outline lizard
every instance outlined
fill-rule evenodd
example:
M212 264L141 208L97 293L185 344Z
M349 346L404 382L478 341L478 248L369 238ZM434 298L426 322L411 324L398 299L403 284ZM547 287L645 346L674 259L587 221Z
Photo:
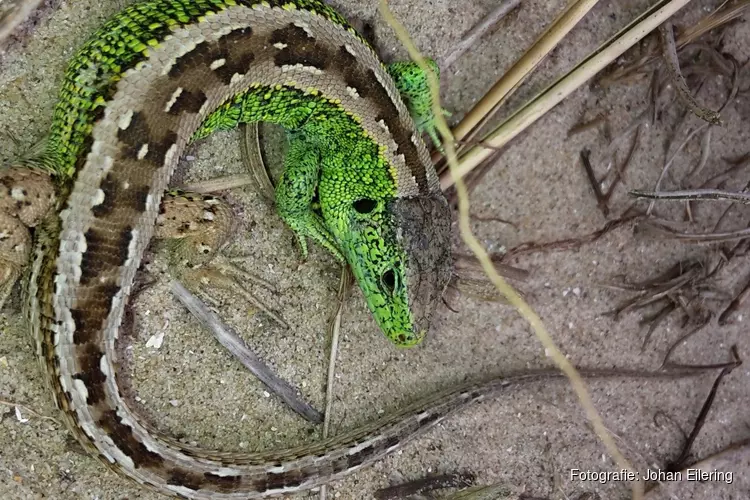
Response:
M450 212L421 136L423 130L435 137L426 78L414 63L397 63L386 69L368 43L335 11L321 2L246 2L207 0L138 3L106 24L71 60L55 111L46 153L27 165L53 173L59 186L29 187L29 183L41 184L38 174L13 169L3 177L6 191L0 202L8 234L0 240L0 257L11 264L0 270L0 300L17 276L31 243L21 226L36 225L49 194L58 191L62 240L74 238L89 250L61 250L62 260L74 259L73 269L119 251L106 272L98 267L82 280L100 280L99 289L128 281L128 273L113 275L140 261L140 252L150 239L150 219L159 211L153 236L175 239L180 266L190 268L210 260L231 231L228 214L219 200L170 193L159 203L175 164L186 144L243 122L270 121L289 129L290 142L283 175L276 190L277 212L297 236L303 258L307 258L307 238L320 243L342 263L348 263L382 332L399 347L419 344L451 275ZM129 286L119 286L122 298L126 300ZM189 212L200 214L196 222L183 215ZM70 230L63 220L76 219ZM98 132L111 136L98 141Z
M407 88L402 100L398 88L420 77L414 66L401 63L388 71L369 44L331 6L316 0L150 0L128 7L105 24L76 54L67 69L44 154L0 173L0 292L6 292L25 266L25 310L45 377L67 427L84 448L116 472L165 494L200 499L265 498L305 491L352 473L394 451L456 411L515 384L561 378L560 374L542 373L461 386L429 396L388 417L311 446L253 454L202 451L162 435L132 412L116 381L117 355L114 346L137 268L152 237L174 238L178 263L189 270L211 259L226 237L230 211L219 199L164 191L186 144L243 122L270 121L289 129L290 146L277 190L277 211L297 236L304 256L308 237L350 266L381 329L397 346L413 346L422 339L451 272L450 213L419 131L433 132L421 93ZM187 222L174 215L190 213ZM33 239L26 227L35 227Z
M426 75L421 76L424 91L404 88L420 75L414 64L400 64L387 69L368 42L335 10L319 0L148 0L134 4L113 17L80 48L67 67L43 154L0 171L0 301L25 269L24 309L48 383L71 431L85 447L128 476L164 491L195 497L267 494L317 484L323 477L341 475L340 462L326 454L315 472L298 464L290 473L287 465L258 464L243 472L217 457L211 462L149 432L123 401L115 379L117 362L114 345L137 269L152 237L171 238L178 265L191 270L210 260L228 236L230 209L216 198L167 192L168 182L186 145L219 130L231 129L240 123L269 121L288 129L290 142L284 171L276 189L277 213L295 233L304 258L309 237L349 265L381 330L397 347L419 344L451 275L450 212L420 132L432 133L429 104L419 101L426 94ZM373 443L338 448L337 456L356 455L357 466L383 451Z

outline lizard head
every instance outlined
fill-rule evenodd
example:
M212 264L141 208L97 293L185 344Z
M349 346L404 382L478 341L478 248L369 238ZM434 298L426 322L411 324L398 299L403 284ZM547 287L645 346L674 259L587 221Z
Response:
M406 347L418 344L427 332L433 315L452 273L450 229L451 216L449 207L442 193L410 198L374 199L359 199L353 203L349 218L350 228L344 241L340 242L354 275L361 287L369 307L383 332L397 346Z

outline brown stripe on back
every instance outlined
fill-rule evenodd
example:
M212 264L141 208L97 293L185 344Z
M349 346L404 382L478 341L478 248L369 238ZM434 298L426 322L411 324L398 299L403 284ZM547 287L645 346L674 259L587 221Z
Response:
M76 345L80 345L90 343L94 340L96 334L101 327L103 322L103 317L99 314L95 314L93 310L89 308L71 309L70 312L75 325L73 340Z
M113 297L119 292L120 288L114 284L103 284L96 287L88 293L89 296L87 300L82 300L75 307L70 309L71 316L75 324L75 329L73 335L73 340L74 344L79 345L87 344L95 341L102 328L110 310Z
M163 465L164 459L159 454L149 451L144 444L137 440L130 427L122 423L122 420L115 410L108 410L99 418L98 423L111 439L116 446L132 459L136 468L157 468Z
M80 285L87 286L99 277L104 270L122 266L128 257L128 250L133 236L131 227L126 225L117 236L90 228L84 235L87 247L82 256Z
M335 475L349 468L349 457L343 457L333 461L331 464L331 474Z
M298 469L279 473L267 473L264 478L253 481L253 486L257 491L261 491L281 489L287 487L296 487L303 483L305 479L305 475Z
M94 217L102 219L108 217L118 207L129 207L140 213L146 211L146 203L150 188L146 185L142 185L134 187L129 186L126 190L110 171L101 183L100 188L104 194L103 202L93 207L92 210Z
M151 130L142 112L134 112L127 128L118 130L118 140L127 147L122 151L122 155L127 158L136 159L141 148L145 144L151 136Z
M241 476L221 476L210 473L204 473L205 484L210 486L218 492L226 492L228 493L233 491L238 487L241 482Z
M202 479L200 475L190 471L182 469L172 469L169 473L166 481L168 485L172 485L185 487L194 490L200 489L203 483Z
M234 30L220 38L216 43L216 59L225 59L225 64L214 71L226 86L228 85L235 74L245 74L256 57L252 50L252 45L250 41L253 32L250 27L246 27Z
M190 91L182 89L184 90L178 95L168 112L172 115L178 115L184 113L189 113L193 114L198 113L207 100L207 96L202 90Z
M88 390L87 404L94 405L98 403L104 399L106 392L104 386L106 382L106 376L101 370L101 360L103 353L95 343L89 343L84 346L83 352L78 358L81 371L73 376L73 377L82 381Z
M293 24L289 24L288 26L278 29L271 33L269 40L269 44L284 44L275 57L274 62L278 66L302 64L304 66L310 66L322 70L326 68L331 58L329 51L326 46L316 43L316 40L312 37L302 28Z
M150 186L146 185L141 185L143 186L130 187L130 194L129 198L133 202L128 204L128 205L138 212L145 212L147 207L147 200L150 193Z
M391 436L382 442L372 446L368 446L355 453L344 458L346 469L355 467L361 465L374 456L381 456L385 451L398 444L400 440L397 436Z
M180 75L189 74L198 67L209 67L212 63L224 59L224 64L213 70L224 85L229 85L233 76L237 74L245 74L255 59L255 55L249 42L252 36L252 31L250 27L236 29L218 39L215 43L201 42L191 51L178 58L170 69L168 76L172 79L177 79Z
M149 148L144 160L151 163L156 167L161 167L165 164L167 151L177 142L178 138L177 134L173 131L168 131L162 139L158 141L151 141L149 144Z
M105 217L110 214L116 205L115 203L117 191L117 183L110 172L101 182L100 187L104 194L104 199L102 203L93 207L92 210L94 217L100 218Z
M368 446L353 454L348 457L348 463L347 467L352 467L360 465L373 453L373 446Z
M422 418L418 420L420 426L425 426L433 423L439 419L440 415L436 413L431 413L433 414L429 414Z
M199 43L190 51L175 60L167 75L171 78L175 78L184 73L188 73L195 68L211 62L208 58L211 54L211 48L209 42L204 41Z
M361 97L372 100L378 111L376 121L383 120L393 137L397 145L396 153L404 156L406 165L414 177L421 193L429 190L425 167L420 159L416 146L412 142L412 132L401 123L399 110L378 79L373 69L363 69L356 59L343 45L339 50L338 56L341 61L341 66L346 84L356 90Z
M163 166L167 152L177 141L178 137L174 131L168 130L158 135L152 135L152 128L149 126L147 118L143 112L134 112L127 128L118 130L118 139L124 146L121 154L124 159L149 162L157 168ZM139 152L146 144L148 147L148 151L142 161L138 159Z
M229 493L235 491L241 482L241 476L221 476L207 472L202 474L183 469L176 468L169 471L166 484L185 487L193 490L206 489L210 489L214 491Z

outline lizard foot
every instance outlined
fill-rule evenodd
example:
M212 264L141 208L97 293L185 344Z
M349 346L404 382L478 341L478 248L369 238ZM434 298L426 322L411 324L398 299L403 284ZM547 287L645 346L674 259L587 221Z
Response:
M269 283L241 270L220 254L220 250L225 246L231 236L234 224L234 218L230 207L222 201L212 196L176 191L170 191L164 196L155 228L154 238L167 240L170 271L173 276L184 281L191 288L200 290L203 286L234 291L242 297L256 309L264 312L275 321L286 328L287 324L282 318L267 307L241 284L248 281L257 283L267 288L273 289Z
M419 131L428 135L438 149L442 150L442 144L438 134L435 122L436 118L432 107L432 97L427 73L420 68L415 62L394 62L388 66L388 71L394 79L396 86L408 109ZM430 58L425 61L439 79L439 69L436 62ZM447 110L443 109L442 114L447 117L451 115Z

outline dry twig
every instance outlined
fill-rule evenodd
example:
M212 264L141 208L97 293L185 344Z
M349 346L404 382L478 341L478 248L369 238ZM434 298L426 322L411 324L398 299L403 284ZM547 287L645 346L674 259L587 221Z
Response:
M275 394L293 410L307 420L313 423L322 423L323 415L306 402L298 397L298 390L276 375L255 353L251 351L233 330L228 325L224 324L218 316L212 312L196 297L177 281L173 280L170 285L170 289L183 305L213 333L217 340L270 390Z

